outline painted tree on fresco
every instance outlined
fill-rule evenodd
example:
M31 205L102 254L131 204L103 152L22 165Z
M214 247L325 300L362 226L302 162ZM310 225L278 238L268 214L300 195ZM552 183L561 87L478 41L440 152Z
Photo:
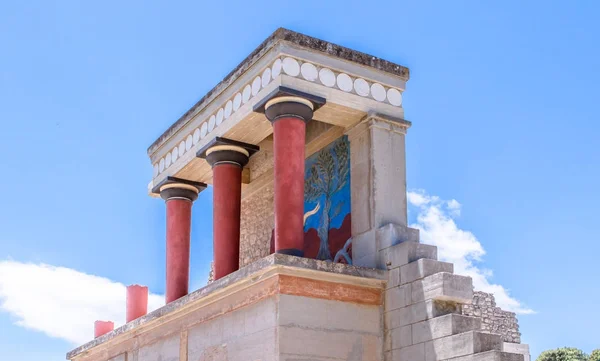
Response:
M342 189L346 184L348 180L349 166L349 154L348 143L345 138L338 139L333 147L328 147L320 151L315 162L314 162L309 170L309 174L305 181L305 201L312 202L320 202L323 198L323 204L319 226L318 233L320 240L319 250L316 258L322 260L333 260L329 248L329 232L331 220L340 214L344 201L339 201L333 208L331 203L333 195Z

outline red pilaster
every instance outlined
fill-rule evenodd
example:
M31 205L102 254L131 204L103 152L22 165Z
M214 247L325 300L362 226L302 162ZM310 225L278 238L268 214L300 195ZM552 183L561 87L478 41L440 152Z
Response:
M143 316L147 314L148 300L148 287L139 285L131 285L127 286L126 299L126 322L129 322Z
M191 216L192 202L190 199L180 198L171 198L166 200L167 215L166 256L166 303L171 302L188 294L190 250Z
M97 338L101 336L114 330L114 323L111 321L104 321L98 320L94 322L94 337Z
M304 189L305 155L305 133L306 125L305 120L297 117L282 117L273 122L274 132L274 196L275 228L275 252L280 253L285 253L299 256L303 255L304 234L303 228Z
M219 163L213 166L213 205L214 263L214 278L218 279L231 273L239 269L240 222L241 210L241 184L242 168L239 164L225 163Z

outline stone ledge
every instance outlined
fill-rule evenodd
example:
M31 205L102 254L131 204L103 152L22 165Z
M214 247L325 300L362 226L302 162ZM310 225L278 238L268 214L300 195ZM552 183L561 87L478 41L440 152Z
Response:
M500 335L490 334L477 331L470 331L425 342L425 361L433 361L449 359L492 350L501 351L502 347L502 341Z
M473 291L472 280L470 277L457 275L450 273L442 272L424 278L412 283L412 302L420 302L428 299L432 299L456 302L464 304L471 304L473 297Z
M256 291L253 299L249 299L248 302L277 293L284 293L319 298L327 298L332 297L343 302L370 303L381 303L381 295L377 298L376 292L368 289L384 289L387 278L387 271L363 268L337 263L328 262L277 254L272 254L181 298L166 305L142 317L130 322L67 353L66 358L72 359L101 345L126 338L126 334L133 332L137 334L153 328L175 319L180 319L184 315L228 296L244 290L270 279L274 276L286 278L283 286L278 283L269 282ZM311 280L321 281L320 287L313 287ZM340 284L350 285L342 289L336 285ZM355 293L361 289L366 289L367 293L361 292ZM305 294L309 288L312 294ZM303 279L302 283L296 280Z
M524 361L523 355L504 352L493 350L470 355L443 360L439 361Z

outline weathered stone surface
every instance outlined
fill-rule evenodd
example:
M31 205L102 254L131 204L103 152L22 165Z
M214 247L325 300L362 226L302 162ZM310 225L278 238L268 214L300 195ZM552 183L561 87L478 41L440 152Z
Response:
M401 283L401 268L394 268L394 269L388 271L388 282L386 288L388 289L396 287L400 285Z
M405 242L383 249L378 252L378 268L387 269L388 270L402 266L422 258L437 259L437 247L415 242Z
M385 311L391 311L400 308L406 307L412 303L411 298L412 294L410 284L405 285L392 288L385 290Z
M398 350L392 350L392 359L395 361L426 361L425 343L420 344L413 345L406 347L402 348Z
M481 328L481 321L479 318L460 315L458 314L449 314L428 320L416 323L412 325L412 342L417 343L429 341L433 339L440 338L469 331L478 330Z
M384 249L403 242L419 242L419 230L405 226L391 223L390 223L376 230L376 244L378 250Z
M477 331L471 331L459 334L432 340L424 343L425 347L425 361L435 361L448 359L486 351L496 350L501 351L502 347L502 341L500 335L489 334Z
M444 262L431 259L420 259L416 261L400 267L400 274L401 284L410 283L423 278L440 272L453 273L453 264L451 263Z
M433 318L451 313L461 313L460 304L452 302L442 301L428 300L422 302L416 303L404 308L397 309L384 314L384 321L387 329L393 329L411 324Z
M179 361L180 338L178 334L177 335L162 339L154 343L140 348L138 354L138 359L145 361Z
M495 351L488 351L470 355L454 358L453 357L452 361L526 361L523 359L523 355L515 354L493 350Z
M127 360L127 355L124 353L120 355L110 359L107 361L130 361L132 360Z
M472 278L443 272L426 277L421 280L416 281L412 283L412 302L419 302L424 300L431 299L450 301L467 304L472 302L473 294Z
M350 331L380 335L382 331L381 312L380 307L376 306L371 306L320 299L286 295L280 295L278 309L278 325L283 326L308 327L323 329L341 330Z
M524 361L530 361L530 354L529 345L525 344L514 343L508 342L504 342L503 345L503 351L509 353L520 354L524 356Z
M410 346L414 343L412 340L412 325L407 325L395 330L391 333L391 349L398 349Z
M382 356L382 338L374 335L343 331L315 329L281 326L279 329L279 351L284 359L291 359L302 360L311 360L325 358L344 360L370 360L374 361L381 360Z
M270 252L270 242L274 225L274 212L273 214L274 194L273 185L270 184L253 193L252 195L243 199L241 205L240 234L240 267L243 267L261 258L268 256Z
M463 306L463 315L482 317L482 330L501 335L504 341L518 344L521 342L518 321L515 313L511 312L505 311L496 306L495 300L493 294L477 291L473 295L473 299L472 304Z

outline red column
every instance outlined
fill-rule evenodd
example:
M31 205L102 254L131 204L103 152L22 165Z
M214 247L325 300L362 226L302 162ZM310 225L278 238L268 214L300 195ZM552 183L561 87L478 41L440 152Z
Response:
M306 123L312 119L314 106L311 101L297 96L281 96L269 100L265 106L265 114L272 123L274 130L274 198L275 226L275 252L303 257L304 234L303 229L304 194L305 150L305 141Z
M241 188L243 167L247 164L251 155L258 151L258 147L253 145L235 141L229 139L217 137L205 147L198 152L198 156L204 158L212 166L213 174L213 240L214 262L214 280L219 279L239 269L240 224L241 210Z
M188 199L171 198L166 200L167 218L166 261L166 303L171 302L188 294L189 274L190 250L191 217L192 201Z
M274 130L274 198L275 228L275 248L277 253L285 253L299 256L303 255L304 234L303 227L305 154L305 120L293 117L278 118L273 124Z
M240 222L241 210L241 183L242 167L237 164L227 163L218 163L213 168L213 201L214 267L214 274L215 280L227 275L239 269Z
M94 322L94 337L97 338L114 330L114 323L111 321L104 321L98 320Z
M139 285L131 285L127 286L126 299L126 322L129 322L143 316L147 314L148 298L148 287Z
M190 253L191 215L193 201L197 199L199 192L205 188L204 183L185 181L175 178L168 178L166 184L160 186L160 195L166 202L166 296L165 296L167 304L188 294L189 275Z

